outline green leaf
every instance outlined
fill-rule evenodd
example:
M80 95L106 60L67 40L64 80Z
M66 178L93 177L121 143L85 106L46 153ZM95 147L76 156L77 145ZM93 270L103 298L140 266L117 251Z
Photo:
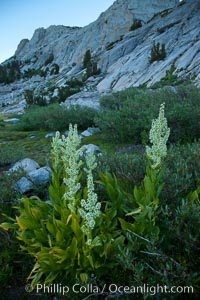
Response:
M120 218L119 219L120 223L123 230L131 230L132 231L133 229L133 232L135 228L134 224L132 224L128 222L127 223L124 219Z
M151 179L147 176L145 176L144 181L144 185L146 197L148 194L150 198L151 199L155 193L155 189L153 183L152 185Z
M79 224L76 218L74 217L72 217L72 220L71 227L77 239L79 240L81 239L83 234Z
M101 246L102 244L101 240L99 236L96 236L92 241L91 245L98 247L96 246Z
M129 216L141 213L141 208L140 207L136 209L131 212L126 214L126 216Z
M22 221L21 221L19 217L16 216L16 220L19 227L22 231L26 230L27 229L27 225L26 227Z
M1 228L5 230L13 229L17 229L17 225L15 224L4 222L6 223L1 223L0 225L0 229Z
M125 239L125 237L124 236L120 236L114 240L113 247L116 248L120 245L122 245Z
M54 235L55 236L56 229L55 225L49 222L47 222L46 225L46 227L49 232L50 233Z
M189 193L186 198L187 198L188 201L196 202L200 204L200 201L199 197L200 193L200 185L196 190Z
M141 200L144 195L144 192L136 186L134 188L134 196L138 204L139 203L140 203Z
M93 259L91 255L87 255L89 256L86 256L90 263L90 264L94 270L94 264Z
M61 242L63 239L63 233L62 235L61 231L57 231L56 234L56 242Z
M51 284L58 275L58 273L56 272L50 272L48 276L46 277L45 282L46 285Z
M88 281L88 277L87 273L81 273L80 276L81 282L84 283Z

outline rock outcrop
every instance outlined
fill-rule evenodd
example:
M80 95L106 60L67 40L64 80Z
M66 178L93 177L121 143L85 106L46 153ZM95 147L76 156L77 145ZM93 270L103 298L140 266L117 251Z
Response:
M91 49L93 55L98 55L111 43L115 42L121 38L124 34L128 32L135 19L138 19L145 23L151 19L156 14L164 10L174 7L178 0L150 0L152 1L146 0L141 1L135 0L116 0L113 4L106 12L102 13L96 21L82 28L62 26L51 26L46 29L42 28L36 29L32 38L28 43L26 39L21 41L15 54L17 58L23 61L29 61L33 63L35 67L39 67L43 66L46 60L52 53L54 57L54 61L62 67L75 63L81 63L85 52L87 49Z
M85 99L93 95L94 107L98 108L98 100L102 94L144 84L150 86L164 77L169 70L179 77L192 79L196 84L200 85L200 33L199 29L200 17L200 0L186 0L181 2L177 0L146 0L142 1L136 0L116 0L108 10L102 13L96 21L84 27L51 26L47 29L41 28L37 29L30 41L26 39L21 41L14 56L20 63L20 70L22 74L29 70L40 70L39 74L29 77L22 78L8 85L0 85L0 104L7 105L16 105L24 100L24 91L28 89L40 92L48 89L49 81L57 87L65 85L66 81L75 78L82 80L86 74L83 68L83 60L86 50L90 49L92 59L100 70L102 74L89 77L85 82L85 86L80 93L70 98L68 103L86 103ZM153 43L165 44L166 54L165 59L150 63L149 59ZM58 74L50 71L55 67L55 63L59 68ZM40 72L46 72L45 76L41 76ZM3 65L13 60L13 58L6 61Z
M197 25L200 21L200 10L198 1L189 1L183 4L156 16L144 26L134 31L129 33L112 49L101 56L101 65L107 70L107 75L98 85L98 91L104 91L112 89L116 91L133 86L138 86L145 83L150 86L165 76L167 71L173 66L174 72L177 76L190 79L195 77L199 84L200 62L200 31ZM149 59L153 42L157 43L164 44L166 49L166 58L160 61L156 61L150 64Z

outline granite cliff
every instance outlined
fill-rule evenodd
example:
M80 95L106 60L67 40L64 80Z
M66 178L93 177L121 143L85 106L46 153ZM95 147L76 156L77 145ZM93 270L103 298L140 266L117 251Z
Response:
M24 90L30 89L38 93L42 90L47 90L50 82L56 87L64 86L67 80L74 78L85 81L85 85L81 94L80 98L87 93L95 93L100 95L105 92L121 90L133 86L145 85L150 86L159 81L166 76L166 72L170 70L178 77L192 79L198 86L200 82L200 32L199 28L200 18L200 0L187 0L180 2L176 0L146 0L142 1L136 0L116 0L109 9L101 14L97 20L85 27L50 26L46 29L42 28L36 29L31 40L23 39L19 44L14 56L2 64L3 68L14 61L19 61L19 76L10 84L0 83L0 103L21 104L20 110L24 105ZM99 71L86 77L83 62L85 53L89 48L92 62ZM165 45L165 57L151 62L149 60L153 45Z

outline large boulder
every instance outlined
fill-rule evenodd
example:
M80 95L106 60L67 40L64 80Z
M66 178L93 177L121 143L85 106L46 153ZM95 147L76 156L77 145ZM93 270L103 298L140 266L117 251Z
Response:
M48 183L51 177L51 169L48 167L43 167L41 168L40 168L36 170L32 171L28 173L28 176L33 183L36 184L40 185Z
M87 91L80 92L69 97L67 99L62 105L68 108L71 105L76 105L83 106L95 109L99 109L100 107L99 101L102 96L104 96L105 95L101 93L96 91L91 92Z
M32 159L28 158L26 158L24 159L19 161L14 164L14 166L9 169L8 172L13 172L21 169L22 170L27 173L34 171L37 169L41 168L40 167L38 163Z

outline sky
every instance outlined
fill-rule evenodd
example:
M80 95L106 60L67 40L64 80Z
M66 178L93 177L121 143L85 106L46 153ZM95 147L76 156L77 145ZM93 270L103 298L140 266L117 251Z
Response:
M31 39L35 30L36 29L42 27L46 28L52 25L78 26L82 27L96 20L100 14L113 4L114 0L0 0L0 63L13 56L20 41L25 38Z

